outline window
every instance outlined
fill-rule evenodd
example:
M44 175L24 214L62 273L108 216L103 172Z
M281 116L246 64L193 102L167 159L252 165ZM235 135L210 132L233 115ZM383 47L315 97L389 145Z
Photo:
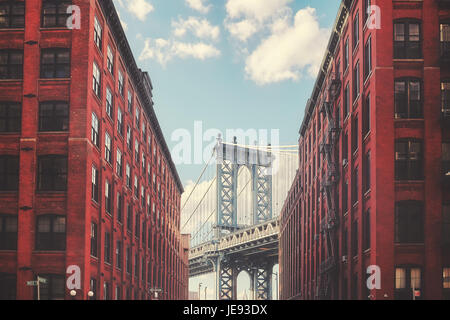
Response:
M366 23L369 18L371 14L371 0L365 0L364 4L365 10L364 16L364 20Z
M137 212L135 215L135 237L138 238L140 237L140 216Z
M349 84L348 82L344 90L344 119L346 119L349 114L350 110L350 95Z
M108 163L112 163L112 151L111 153L112 148L111 143L111 139L110 135L106 132L105 133L105 159Z
M122 268L123 252L123 248L122 243L121 241L117 241L116 250L116 266L119 270L120 269Z
M103 291L103 300L111 300L111 290L110 283L106 281L104 282Z
M359 176L358 167L357 167L353 170L352 181L352 203L354 204L358 202L358 198L359 194L358 189L359 191Z
M346 180L343 185L342 197L342 208L344 213L346 213L348 210L348 180Z
M42 49L41 54L41 71L40 78L70 78L70 49L61 49Z
M140 156L139 149L139 142L137 138L135 140L135 161L138 165L139 161L139 157L140 159L139 154Z
M402 201L396 203L395 214L395 243L423 243L424 239L423 222L423 203L419 201Z
M105 182L105 209L106 213L111 214L112 212L112 189L111 185L107 179Z
M130 90L128 90L128 111L131 115L132 114L132 110L133 102L132 94Z
M355 116L352 122L352 151L353 155L357 150L358 148L359 138L359 130L358 116Z
M98 202L99 186L99 173L96 167L92 165L91 189L91 198L96 202Z
M359 14L358 12L355 16L353 23L353 50L355 50L359 43Z
M23 50L12 50L4 49L0 51L0 79L23 79Z
M445 245L450 245L450 204L444 204L442 208L442 238L443 236L442 243Z
M132 142L131 129L129 125L127 125L127 146L130 151L132 150Z
M25 18L25 2L13 1L5 1L0 3L0 28L24 28Z
M422 57L421 38L421 25L419 21L398 21L394 23L394 59L418 59Z
M410 139L403 140L397 140L395 144L395 176L396 180L419 180L423 179L423 163L422 142Z
M145 189L143 185L141 185L141 204L142 208L145 208Z
M421 278L421 269L416 267L397 267L395 270L395 300L412 300L416 294L415 299L420 299L421 295L421 291L420 293L422 283Z
M134 258L134 276L137 278L139 275L139 257L137 252L136 251ZM137 298L137 294L135 294L135 298Z
M351 232L352 232L351 236L352 248L352 256L354 257L358 255L358 220L354 220L352 223L352 228Z
M124 94L124 78L122 73L119 69L118 76L118 89L121 95L123 96Z
M115 300L122 300L122 290L121 286L116 286L115 289Z
M117 128L118 132L122 137L123 135L124 124L123 121L123 115L122 110L119 106L118 108L117 117Z
M132 223L133 217L132 208L131 204L128 204L127 209L127 231L131 233L132 231Z
M139 130L140 126L140 111L138 107L136 108L135 119L135 124L136 128L138 128Z
M64 300L65 294L65 275L49 274L41 274L38 276L47 280L47 283L40 283L40 300ZM37 300L37 290L35 290L35 295Z
M370 74L370 73L372 70L372 56L371 37L369 37L366 43L364 53L364 78L367 79Z
M446 59L450 59L450 23L448 22L446 23L441 23L440 26L440 37L441 53L441 57Z
M19 157L15 156L0 156L0 191L18 191L19 173Z
M93 296L89 299L94 300L98 299L97 298L97 279L93 278L90 279L90 283L89 285L90 291L94 292L93 293Z
M132 254L131 249L130 247L127 247L126 252L126 272L129 274L131 274L132 270L132 263L131 258Z
M109 87L107 87L106 90L106 112L108 116L112 119L113 117L113 96Z
M38 191L65 191L67 188L67 156L52 155L47 156L40 156L38 159Z
M368 151L364 158L364 192L368 192L370 190L371 186L371 153L372 152Z
M349 65L349 38L347 37L346 41L345 39L344 50L344 71L345 73L345 69L346 71Z
M101 73L99 68L97 64L94 61L93 66L93 90L95 94L99 97L101 96Z
M116 161L116 172L119 177L122 177L122 168L123 170L122 161L122 153L119 148L117 148Z
M65 250L66 246L66 217L62 216L54 215L43 215L37 217L36 244L36 250L60 251Z
M17 220L17 216L11 215L0 215L0 250L17 250L18 229Z
M419 118L423 118L422 104L421 81L416 79L401 79L395 81L395 117L398 119L404 119L411 118L409 119Z
M22 107L20 103L12 102L0 102L0 133L15 132L21 132L21 113Z
M138 179L137 175L134 175L134 195L136 199L138 199L139 187Z
M95 113L92 113L91 128L91 139L92 143L96 146L99 147L99 122L97 117Z
M16 295L17 281L16 274L0 273L0 300L16 300Z
M348 134L346 131L344 135L343 134L342 149L342 158L343 166L347 165L348 163L348 152L349 154L348 145Z
M371 248L371 229L370 216L371 218L370 212L370 208L369 211L368 209L364 215L363 220L364 235L363 233L363 246L364 250L367 250Z
M98 48L102 51L102 27L98 20L96 16L94 18L94 41Z
M112 238L111 237L111 233L107 231L105 231L105 236L104 241L105 239L104 248L104 259L105 263L107 263L111 264L111 242Z
M366 97L364 102L363 109L363 137L368 136L366 135L370 132L371 126L371 96L369 92Z
M40 103L39 110L39 131L67 131L69 128L69 106L67 102L54 101L50 102L44 102Z
M123 221L123 197L119 191L117 194L117 219L119 223L122 223Z
M445 81L441 82L441 105L442 111L445 116L450 116L450 81L446 80L448 81Z
M353 102L355 102L359 96L360 94L360 66L359 61L358 61L355 66L353 73Z
M42 27L46 28L63 27L67 27L67 21L71 14L67 12L68 6L71 6L71 1L62 1L48 0L44 0L42 10Z
M114 55L112 50L110 46L108 44L107 51L107 68L112 75L114 72Z
M90 247L90 255L94 257L98 257L98 227L96 223L92 222L91 224L91 228Z
M131 189L131 171L130 166L127 162L126 167L126 183L127 187Z

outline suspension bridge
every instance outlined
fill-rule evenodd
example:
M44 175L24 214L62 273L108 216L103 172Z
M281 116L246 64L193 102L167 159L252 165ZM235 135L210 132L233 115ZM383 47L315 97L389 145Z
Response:
M232 143L223 142L219 137L211 156L192 188L187 187L182 199L182 232L191 234L191 246L189 258L190 279L209 274L214 275L215 296L216 300L234 300L238 298L237 288L238 284L237 276L244 270L250 279L251 298L257 300L272 300L272 269L278 262L278 244L279 226L278 217L298 166L298 153L296 145L289 146L251 145L238 144L235 137Z

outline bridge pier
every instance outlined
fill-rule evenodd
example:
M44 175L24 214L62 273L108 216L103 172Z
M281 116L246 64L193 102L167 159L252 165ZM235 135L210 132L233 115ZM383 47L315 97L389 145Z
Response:
M272 300L272 270L273 266L269 264L265 265L259 266L254 270L253 275L253 282L252 280L253 286L252 290L254 293L254 300Z

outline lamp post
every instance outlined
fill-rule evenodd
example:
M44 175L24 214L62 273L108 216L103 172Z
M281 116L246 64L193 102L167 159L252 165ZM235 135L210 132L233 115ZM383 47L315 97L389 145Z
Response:
M207 300L207 286L205 286L204 291L204 300Z
M278 274L279 273L275 272L272 274L275 276L276 280L275 279L276 293L276 299L274 300L278 300Z
M201 300L201 290L202 282L200 282L198 286L198 300Z

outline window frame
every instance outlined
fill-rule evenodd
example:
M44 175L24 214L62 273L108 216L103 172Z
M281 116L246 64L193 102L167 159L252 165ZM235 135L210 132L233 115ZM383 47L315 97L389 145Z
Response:
M37 191L42 192L67 192L68 168L68 159L66 155L55 155L51 154L49 155L42 155L38 157L37 184ZM43 162L44 161L48 161L51 165L48 166L47 170L51 172L44 173ZM58 177L65 179L64 185L58 186ZM65 164L62 168L57 169L57 164L60 160L60 164ZM52 186L46 188L43 181ZM50 173L54 173L54 176L50 175ZM45 180L51 178L54 180Z
M71 79L71 52L70 48L41 48L40 67L40 79ZM44 63L44 54L53 54L53 59L52 63ZM68 54L68 61L64 62L58 62L59 56L61 54Z
M424 145L422 140L414 138L403 138L401 139L396 139L394 143L394 154L395 168L394 173L395 177L395 181L420 181L424 179ZM420 144L420 151L417 157L417 160L411 159L414 154L411 150L413 144ZM407 149L404 155L399 151L397 151L400 144L404 143L407 144ZM415 162L420 171L416 173L413 171ZM405 172L403 173L401 172L402 168ZM400 167L405 165L405 168ZM399 159L400 156L404 156L403 157ZM405 164L401 165L403 161Z
M53 214L45 214L36 216L36 226L35 251L66 251L67 231L67 219L65 215ZM50 228L48 232L39 231L40 221L44 219L49 219L49 226ZM63 218L64 224L64 232L59 232L55 231L57 219L60 219ZM43 236L47 233L48 240ZM61 242L61 238L65 239Z
M41 28L56 28L60 29L68 27L67 26L67 21L71 14L67 13L67 9L72 3L73 2L69 1L47 0L42 1L41 16ZM52 5L56 6L55 9L55 13L49 14L45 14L45 6L47 5ZM46 16L55 17L55 23L50 25L46 24L45 25L46 18L45 20ZM60 9L59 6L66 6L65 10L60 10L64 13L61 13L59 9ZM59 22L60 17L65 22L63 23L59 23Z
M424 223L425 219L424 212L424 204L422 201L412 200L407 200L405 201L397 201L395 204L395 229L394 240L396 244L423 244L425 240L425 236ZM411 216L414 214L418 215L415 217ZM415 219L416 225L413 225Z
M18 233L18 216L11 214L0 214L0 251L17 251ZM15 231L7 230L8 225L10 228L12 225Z
M418 78L410 77L403 77L394 79L394 115L395 119L424 119L424 100L423 98L424 94L423 83L422 79ZM411 87L413 83L418 84L419 86L419 100L412 100L412 91ZM404 89L401 100L398 96L401 94L397 92L397 85L403 82ZM420 112L414 113L414 103L418 104L417 105L416 109L420 109ZM401 109L407 109L402 114Z
M408 18L406 19L397 19L393 21L393 42L394 48L393 52L394 56L394 59L423 59L423 38L422 21L419 19L412 19ZM415 25L413 24L417 24L419 28L419 41L410 41L410 25ZM403 25L404 31L403 35L404 41L396 40L396 25ZM414 42L418 45L418 54L414 56L411 52L411 47ZM400 49L405 52L400 53L398 52ZM403 44L401 48L399 48L399 44Z
M25 1L4 1L0 3L0 8L3 7L8 9L8 13L4 15L0 15L0 17L4 16L6 21L7 20L7 24L1 25L0 24L0 29L24 29L25 25ZM18 17L22 17L23 21L22 23L16 24L13 23L13 19ZM24 12L20 14L14 13L14 9L19 9L17 8L22 8Z
M4 69L7 72L3 74L0 71L0 80L23 80L23 73L24 53L23 49L0 49L0 57L5 54L6 63L1 64L2 58L0 58L0 70ZM20 57L21 63L14 63L16 64L11 63L12 55L16 55Z
M43 101L39 103L39 132L65 132L69 131L70 112L69 103L66 101ZM47 106L51 107L51 116L43 116L43 107ZM58 106L62 106L64 105L66 109L65 111L66 115L58 115L57 108ZM50 126L44 128L43 119L47 117L47 121Z

